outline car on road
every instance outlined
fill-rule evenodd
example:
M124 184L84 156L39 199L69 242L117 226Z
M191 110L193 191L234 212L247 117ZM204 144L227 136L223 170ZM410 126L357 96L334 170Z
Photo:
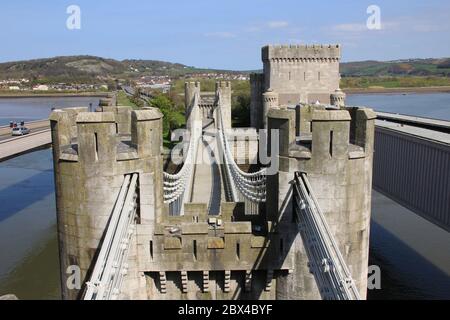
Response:
M30 133L30 130L28 128L24 127L16 127L12 129L12 136L20 136L25 135Z

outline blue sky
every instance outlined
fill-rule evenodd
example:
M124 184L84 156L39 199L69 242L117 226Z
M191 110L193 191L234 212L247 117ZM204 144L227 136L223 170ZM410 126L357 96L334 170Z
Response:
M55 0L16 0L0 2L0 62L63 55L88 54L117 59L133 58L163 60L201 67L234 69L239 70L261 68L260 49L264 44L339 43L343 46L343 61L355 61L371 59L386 60L405 58L450 57L450 2L434 0L423 1L411 0L382 1L378 0L303 1L295 0L169 0L161 1L73 0L69 1ZM66 28L67 15L66 10L69 5L78 5L81 9L81 30L70 30ZM381 8L381 30L370 30L366 28L367 7L374 4Z

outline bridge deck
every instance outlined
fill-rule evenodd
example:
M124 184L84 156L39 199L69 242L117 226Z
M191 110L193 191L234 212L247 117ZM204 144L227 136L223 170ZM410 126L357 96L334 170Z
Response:
M213 153L216 149L216 144L215 137L204 135L199 143L197 154L197 158L194 175L191 202L196 203L206 203L208 206L208 214L213 215L218 215L220 212L220 204L224 196L221 177L220 168L215 158Z
M51 144L51 139L50 124L49 120L38 120L25 123L25 126L31 130L30 134L23 136L19 136L15 137L11 136L11 128L8 126L0 126L0 162L22 154L33 151L37 149Z
M386 120L392 122L410 125L412 126L425 128L446 133L450 133L450 121L437 119L428 118L399 114L384 112L377 112L377 119L382 120Z
M49 129L23 136L13 138L0 141L0 162L22 154L47 146L51 145L51 133L50 129Z
M407 124L376 120L373 185L375 189L416 213L450 232L450 181L449 177L450 163L450 134L442 132L441 128L433 130L420 124L416 125L411 122ZM417 122L428 122L428 119L418 118Z
M416 127L411 125L405 125L393 122L387 121L376 120L376 126L379 127L395 131L399 133L405 134L407 135L414 136L421 139L431 140L439 143L450 144L450 134L438 131L428 129L420 127Z

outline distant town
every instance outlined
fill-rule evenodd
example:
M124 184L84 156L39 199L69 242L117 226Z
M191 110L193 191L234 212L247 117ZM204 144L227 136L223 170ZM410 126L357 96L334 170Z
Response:
M18 92L22 91L27 92L31 91L36 92L46 92L50 91L54 92L81 91L106 91L110 90L108 83L113 82L119 85L125 84L130 84L134 87L138 88L147 89L158 90L164 93L170 91L171 88L174 81L180 79L199 79L232 80L249 81L249 73L235 73L231 74L225 73L217 73L211 72L209 73L190 73L180 76L171 77L167 75L160 75L142 76L135 79L102 79L105 83L92 84L82 83L38 83L29 79L24 78L20 79L12 79L0 80L0 90Z

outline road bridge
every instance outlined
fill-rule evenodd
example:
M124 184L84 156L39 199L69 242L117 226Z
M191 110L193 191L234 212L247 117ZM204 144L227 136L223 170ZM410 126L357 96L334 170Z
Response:
M43 148L51 147L51 137L50 124L48 120L40 120L26 123L26 127L31 130L30 134L15 137L11 135L11 130L9 126L0 127L0 161L2 161L21 155Z
M437 120L400 115L383 115L377 117L390 120L376 120L373 185L375 189L416 213L450 232L450 133L445 133L450 126L450 121Z
M385 120L391 122L415 127L429 129L437 132L450 133L450 121L430 118L407 115L395 113L381 112L377 112L377 119L381 120Z

